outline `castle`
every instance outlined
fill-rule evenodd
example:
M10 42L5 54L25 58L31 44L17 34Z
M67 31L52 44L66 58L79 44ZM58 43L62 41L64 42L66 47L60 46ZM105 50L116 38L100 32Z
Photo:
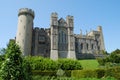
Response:
M74 31L74 17L69 15L65 18L67 19L65 20L62 18L58 19L58 14L56 13L52 13L50 19L50 28L44 29L45 28L32 27L34 26L34 22L33 22L35 15L34 11L30 9L26 8L22 8L19 10L18 17L18 28L16 38L15 40L18 45L19 45L22 52L24 56L30 55L34 56L38 56L49 57L54 60L58 59L59 58L66 58L77 59L81 58L90 57L90 54L91 55L95 56L95 55L99 56L102 52L104 49L105 51L104 40L102 31L102 27L100 26L98 26L97 31L93 30L89 32L85 35L82 34L82 30L80 34L74 34L73 29ZM87 56L88 54L89 56Z

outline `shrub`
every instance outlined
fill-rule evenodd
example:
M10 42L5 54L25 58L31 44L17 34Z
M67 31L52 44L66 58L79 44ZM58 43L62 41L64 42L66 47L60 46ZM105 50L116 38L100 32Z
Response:
M71 77L80 78L91 78L95 77L95 72L92 70L72 70L71 75Z
M114 77L119 80L120 80L120 66L116 67L115 67L107 69L106 68L105 77L110 76L110 77Z
M72 70L71 73L71 77L82 78L102 78L105 74L105 70L103 69L97 69L95 70Z
M60 68L63 70L79 70L83 69L79 61L78 60L66 59L59 59L58 62L59 69Z
M56 76L56 71L45 71L37 70L33 70L32 73L34 75L47 76Z
M52 70L52 71L60 69L65 70L81 70L82 68L82 67L79 61L78 60L66 59L61 59L54 61L48 58L39 57L37 56L32 56L34 57L28 56L30 57L26 57L26 61L27 59L30 63L31 68L32 66L32 70L42 70L40 71L48 70Z
M120 80L120 67L115 67L107 69L103 69L89 70L72 70L71 73L71 77L74 77L79 79L80 78L100 78L104 80L109 80L109 79L112 80L110 78L114 78L118 80ZM106 79L104 79L104 78L105 78ZM115 79L113 79L113 80L114 80Z
M0 71L0 76L2 79L3 80L31 80L30 76L32 76L28 73L30 73L30 71L27 67L26 64L21 55L21 52L19 47L16 43L15 45L15 41L10 41L10 42L7 47L5 55L5 60L2 64L2 67Z
M105 74L105 70L103 69L96 69L95 72L95 77L98 78L102 78Z
M28 57L26 57L26 61L27 59L30 63L31 68L32 66L32 70L42 70L40 71L49 70L58 70L58 64L54 61L50 59L37 56L31 56L33 57L30 56Z

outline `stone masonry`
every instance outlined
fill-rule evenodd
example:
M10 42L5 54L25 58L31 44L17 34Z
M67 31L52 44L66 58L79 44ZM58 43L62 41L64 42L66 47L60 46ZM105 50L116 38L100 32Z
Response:
M38 56L49 57L54 60L58 59L59 58L69 58L73 59L88 58L92 58L96 56L100 56L105 49L102 28L101 26L98 26L97 30L92 30L84 35L82 34L82 30L80 34L74 34L74 17L69 15L66 18L66 20L62 18L58 19L58 15L56 12L51 14L50 21L50 28L44 29L45 28L34 27L34 22L33 22L35 15L34 11L30 9L26 8L22 8L19 10L18 17L18 28L16 38L16 43L19 45L22 52L24 56L32 55L33 56Z

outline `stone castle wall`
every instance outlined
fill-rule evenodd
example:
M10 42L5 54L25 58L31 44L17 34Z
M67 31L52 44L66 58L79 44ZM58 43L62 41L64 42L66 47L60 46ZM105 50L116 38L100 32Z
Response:
M74 34L74 17L69 15L65 18L67 19L65 20L62 18L59 19L57 13L52 13L50 19L50 28L45 29L43 28L39 28L37 27L33 28L33 26L34 12L30 9L26 9L26 8L24 9L20 9L19 13L18 14L18 29L16 39L17 44L20 45L22 51L24 55L29 55L38 56L49 57L55 60L55 59L62 58L70 58L74 59L85 58L85 57L88 53L88 56L86 57L91 57L91 54L93 58L93 56L98 54L99 55L100 55L102 50L105 50L104 43L103 35L102 31L102 27L100 26L99 25L97 30L95 30L91 31L85 35L81 34L83 33L78 34Z

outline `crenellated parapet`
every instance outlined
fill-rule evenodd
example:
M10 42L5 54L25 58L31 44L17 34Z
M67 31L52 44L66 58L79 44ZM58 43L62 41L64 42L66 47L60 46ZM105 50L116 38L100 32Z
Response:
M51 13L51 17L58 17L58 14L56 12L52 12L54 13Z
M22 14L28 14L32 16L34 19L35 16L34 11L31 9L25 8L21 8L20 10L19 8L18 16L20 16Z
M74 27L74 17L69 15L66 17L66 20L68 27Z

